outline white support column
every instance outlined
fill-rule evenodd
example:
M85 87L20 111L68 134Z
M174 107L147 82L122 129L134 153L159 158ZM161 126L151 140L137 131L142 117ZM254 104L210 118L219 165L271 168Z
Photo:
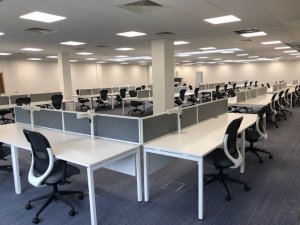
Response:
M58 53L58 63L59 81L59 85L65 100L71 100L72 98L72 86L71 73L70 64L69 59L70 61L69 53L67 52L60 52L62 53Z
M165 112L169 109L174 108L174 47L173 40L163 39L159 40L152 40L152 69L153 91L153 113L157 114Z

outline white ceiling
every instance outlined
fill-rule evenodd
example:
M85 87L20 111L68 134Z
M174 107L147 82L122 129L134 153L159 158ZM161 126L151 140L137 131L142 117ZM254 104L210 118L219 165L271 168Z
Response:
M0 4L0 31L5 33L0 39L0 52L12 52L12 56L0 56L0 59L11 58L43 57L56 54L61 51L69 51L72 58L84 61L86 57L76 55L76 47L59 45L60 42L69 41L79 41L88 43L79 47L96 54L92 56L100 60L110 58L117 55L142 56L151 56L151 40L161 38L171 38L175 40L189 41L190 45L175 46L175 53L198 51L198 48L213 46L219 48L240 48L250 55L256 55L262 58L286 57L282 60L300 60L300 59L285 53L281 50L274 50L275 45L261 45L262 41L280 40L287 43L292 42L300 42L300 0L294 0L157 0L152 0L164 6L164 7L144 13L137 13L123 9L117 6L133 2L136 0L2 0ZM67 17L66 20L50 24L20 19L19 16L34 11L39 11ZM245 39L232 31L249 28L258 28L266 32L267 36L252 38L251 42L239 41ZM243 21L220 25L213 25L202 21L207 18L229 15L230 13L238 17ZM26 32L21 30L31 27L39 27L57 31L49 34L39 34ZM132 38L118 36L114 34L133 30L146 33L149 35ZM209 58L236 59L242 59L234 54L210 54ZM35 47L45 49L38 53L30 53L19 50L25 47ZM193 62L203 61L194 57L174 58L178 62L189 60ZM115 51L119 47L135 47L135 51L125 52ZM171 32L176 35L161 36L154 34L166 31ZM109 46L103 48L95 47L99 45Z

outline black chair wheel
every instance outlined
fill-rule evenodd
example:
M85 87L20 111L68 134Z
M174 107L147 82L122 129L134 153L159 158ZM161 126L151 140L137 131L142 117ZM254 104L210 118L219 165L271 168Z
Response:
M25 209L29 210L32 209L32 205L29 203L27 203L25 207Z
M273 159L273 156L271 155L268 156L270 157L268 158Z
M262 165L263 161L263 160L259 160L259 161Z
M40 222L40 219L36 217L34 217L32 221L32 223L37 224Z
M250 187L246 185L245 184L245 188L244 186L245 191L250 191Z
M69 213L69 215L73 217L74 215L75 217L76 212L74 210L70 210Z
M58 201L57 197L54 197L54 200L57 201Z
M79 201L80 200L84 199L84 195L83 194L79 194L78 197Z
M228 201L232 201L230 200L232 199L230 195L227 195L225 199Z

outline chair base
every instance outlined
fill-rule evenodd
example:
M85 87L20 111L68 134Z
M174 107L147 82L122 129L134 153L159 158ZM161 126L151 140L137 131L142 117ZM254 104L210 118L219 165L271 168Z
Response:
M83 104L78 106L77 105L76 110L78 109L82 110L81 111L85 108L88 110L91 108L87 105Z
M144 111L137 108L134 109L129 111L128 114L132 114L131 115L139 113L139 114L143 114L144 112Z
M39 223L40 221L39 217L40 213L44 211L53 200L58 201L56 200L60 200L72 209L69 211L69 215L72 216L76 215L75 208L71 202L62 196L67 195L69 195L78 194L78 198L81 200L82 200L84 196L82 191L59 191L56 183L54 186L53 184L53 190L52 192L42 196L36 198L29 201L28 202L25 207L25 209L30 210L32 207L31 203L37 201L45 199L47 199L47 200L40 209L37 213L35 217L33 218L32 222L35 224Z
M259 160L260 163L263 163L263 161L261 157L258 153L260 152L261 153L268 154L270 159L273 159L273 155L268 151L264 150L254 147L253 148L253 143L251 144L250 142L250 147L246 147L245 149L246 153L248 151L256 155Z
M224 198L228 201L230 201L232 199L230 191L226 182L226 181L234 183L236 183L244 185L244 187L245 191L249 191L250 189L246 183L239 180L233 178L228 175L223 173L223 169L219 168L219 173L217 174L205 174L204 177L206 177L211 178L203 183L205 184L203 185L207 185L216 181L218 181L223 184L224 187L227 193L226 197Z

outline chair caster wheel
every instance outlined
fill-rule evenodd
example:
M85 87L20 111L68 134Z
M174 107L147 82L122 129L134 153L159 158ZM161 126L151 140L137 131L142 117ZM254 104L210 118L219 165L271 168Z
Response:
M34 219L33 217L32 223L37 224L40 222L39 218L35 217Z
M80 200L84 199L84 195L83 194L79 194L78 197L79 201Z
M231 196L227 195L225 199L228 201L231 201Z
M273 159L273 156L271 155L268 156L270 157L268 158Z
M25 209L29 210L32 209L32 205L29 203L27 203L25 207Z
M245 191L249 191L250 189L251 188L246 185L245 188L244 186Z
M262 165L263 161L263 160L259 160L259 161Z
M74 215L75 217L76 212L74 210L70 210L69 213L69 215L73 217Z

